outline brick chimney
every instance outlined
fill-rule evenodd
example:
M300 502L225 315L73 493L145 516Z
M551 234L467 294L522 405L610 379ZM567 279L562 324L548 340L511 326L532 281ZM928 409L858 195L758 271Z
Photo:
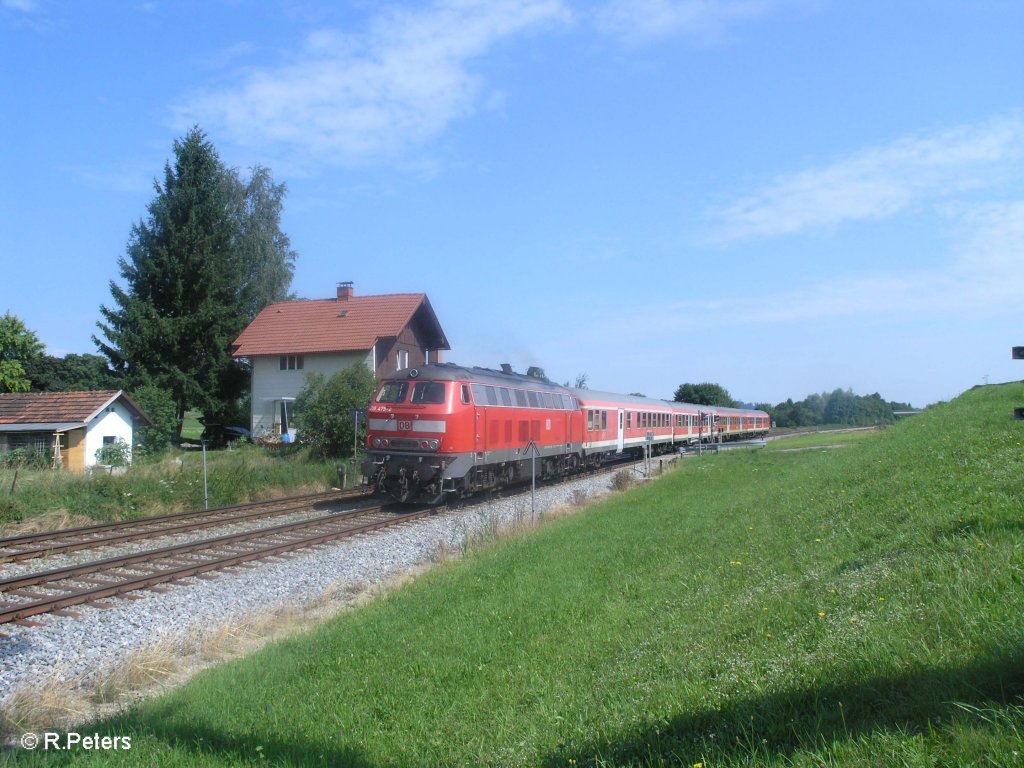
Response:
M354 290L352 281L346 281L344 282L339 282L337 286L337 301L347 301L353 296Z

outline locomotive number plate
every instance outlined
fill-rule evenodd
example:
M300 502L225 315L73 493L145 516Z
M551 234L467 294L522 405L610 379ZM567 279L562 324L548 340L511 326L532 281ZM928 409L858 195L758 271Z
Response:
M403 431L412 431L412 421L398 421L397 424L398 430Z

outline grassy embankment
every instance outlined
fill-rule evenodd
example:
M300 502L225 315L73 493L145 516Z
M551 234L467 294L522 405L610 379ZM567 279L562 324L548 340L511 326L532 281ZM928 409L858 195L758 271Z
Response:
M33 755L49 763L197 765L527 765L841 766L1024 765L1024 424L1010 420L1011 407L1024 401L1024 385L975 389L952 403L840 451L737 451L684 461L678 472L515 540L494 543L326 626L202 674L185 687L80 732L132 736L130 753Z
M0 531L114 520L202 508L204 503L203 452L174 450L155 459L140 459L123 475L83 476L64 471L37 470L0 469ZM323 491L337 484L336 462L310 461L305 451L290 449L268 449L252 445L240 445L232 450L207 451L207 476L210 507L305 492Z

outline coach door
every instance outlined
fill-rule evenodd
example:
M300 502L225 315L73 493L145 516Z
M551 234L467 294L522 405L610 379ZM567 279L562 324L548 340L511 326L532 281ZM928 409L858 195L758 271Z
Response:
M624 416L625 412L624 409L618 409L617 447L616 452L618 453L622 453L624 448Z

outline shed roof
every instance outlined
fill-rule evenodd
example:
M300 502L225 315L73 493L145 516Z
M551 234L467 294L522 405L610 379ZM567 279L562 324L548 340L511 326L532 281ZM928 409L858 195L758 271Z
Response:
M425 338L433 349L450 349L448 343L426 295L417 293L290 301L272 304L263 309L233 343L234 357L248 357L261 355L302 354L370 350L379 339L398 337L404 328L414 321L419 322Z
M119 399L142 419L151 423L147 414L140 408L121 390L99 391L4 393L0 393L0 430L7 431L18 429L61 430L86 425L106 408Z

